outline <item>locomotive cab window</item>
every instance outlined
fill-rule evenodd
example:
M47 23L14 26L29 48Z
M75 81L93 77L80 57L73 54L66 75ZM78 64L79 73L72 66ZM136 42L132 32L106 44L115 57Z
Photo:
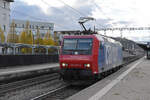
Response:
M92 43L91 39L79 39L78 42L77 49L82 50L87 50L91 49Z
M90 38L86 38L80 39L82 38L78 38L74 39L64 39L62 51L62 54L66 54L70 55L68 54L75 55L79 55L77 54L82 55L90 55L92 52L92 39Z
M75 39L64 39L63 49L66 50L72 50L76 48L77 40Z

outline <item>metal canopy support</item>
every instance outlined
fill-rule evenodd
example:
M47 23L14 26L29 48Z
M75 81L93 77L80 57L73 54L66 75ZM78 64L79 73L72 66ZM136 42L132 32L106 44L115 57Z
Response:
M32 47L32 56L34 53L34 47Z
M46 49L46 53L48 56L48 48L44 48Z
M32 54L34 54L35 53L34 48L42 48L46 49L46 54L48 54L48 48L52 47L58 49L58 46L52 46L38 45L33 45L27 44L13 43L0 43L0 47L2 47L1 50L2 48L1 52L2 50L1 54L7 54L8 47L9 48L13 49L12 50L12 54L15 55L16 53L19 54L21 53L21 48L32 48ZM17 49L18 49L18 50L17 51Z

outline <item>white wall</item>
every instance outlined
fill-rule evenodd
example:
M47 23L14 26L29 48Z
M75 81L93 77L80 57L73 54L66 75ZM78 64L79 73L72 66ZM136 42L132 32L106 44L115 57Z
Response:
M5 0L0 0L0 25L2 29L4 30L4 27L5 27L5 35L7 35L7 33L9 32L9 21L10 21L10 3L5 1ZM4 4L4 2L6 3ZM4 6L5 5L5 6Z

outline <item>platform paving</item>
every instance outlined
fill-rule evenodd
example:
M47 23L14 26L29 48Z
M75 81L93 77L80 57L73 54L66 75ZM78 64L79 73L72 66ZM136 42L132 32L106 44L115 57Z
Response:
M46 64L39 64L33 65L19 66L14 67L13 65L13 67L1 68L0 71L0 76L4 75L17 73L26 72L39 70L44 69L54 68L59 66L59 64L57 63L48 63Z
M142 59L144 60L133 69L135 70L133 70L124 78L105 95L101 98L98 99L100 100L111 100L109 99L114 100L150 100L150 60L144 59Z
M121 71L116 73L108 78L102 80L93 85L86 89L76 94L69 98L67 99L70 100L150 100L150 60L148 60L145 58L141 58L141 59L127 66L123 69L127 69L125 71L121 72Z

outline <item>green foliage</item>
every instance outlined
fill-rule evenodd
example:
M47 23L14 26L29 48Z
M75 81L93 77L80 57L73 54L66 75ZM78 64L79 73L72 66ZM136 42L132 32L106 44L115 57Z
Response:
M27 37L27 44L33 44L33 35L31 30L29 30L29 34L28 32L26 39Z
M29 44L33 45L31 44L41 45L56 46L60 45L59 44L58 42L59 40L55 33L54 34L54 40L52 37L50 33L50 30L48 30L46 34L45 33L44 38L42 38L40 32L38 27L37 29L37 31L34 37L33 34L29 26L30 26L29 20L28 22L27 20L25 27L22 32L18 35L17 34L15 28L15 23L13 20L10 27L10 30L7 36L7 42L10 43L16 43ZM0 27L0 42L3 43L5 42L5 37L4 33ZM32 53L32 48L27 48L23 47L25 48L21 48L21 52L24 53ZM35 52L40 53L46 53L46 50L43 48L35 48ZM53 53L57 51L53 49L48 49L48 50L49 53Z
M7 42L10 43L18 43L19 41L19 37L16 33L15 28L15 24L13 20L10 27L10 31L7 36Z
M21 32L21 33L19 37L19 43L23 43L26 44L27 42L26 43L27 38L26 40L27 35L25 31Z
M48 31L45 35L43 41L44 46L45 45L49 45L53 46L54 45L54 41L51 36L50 34L50 30L48 30Z
M4 43L5 41L5 36L3 31L0 26L0 43Z
M34 43L34 44L41 45L43 45L43 40L40 34L40 32L38 28L35 36Z
M59 46L59 37L57 37L57 33L54 33L54 44L55 46Z
M33 36L32 32L29 27L29 21L27 21L26 24L26 26L24 30L23 29L23 33L22 31L19 37L19 43L28 44L33 44ZM32 48L23 48L21 49L22 53L31 53L32 52Z

